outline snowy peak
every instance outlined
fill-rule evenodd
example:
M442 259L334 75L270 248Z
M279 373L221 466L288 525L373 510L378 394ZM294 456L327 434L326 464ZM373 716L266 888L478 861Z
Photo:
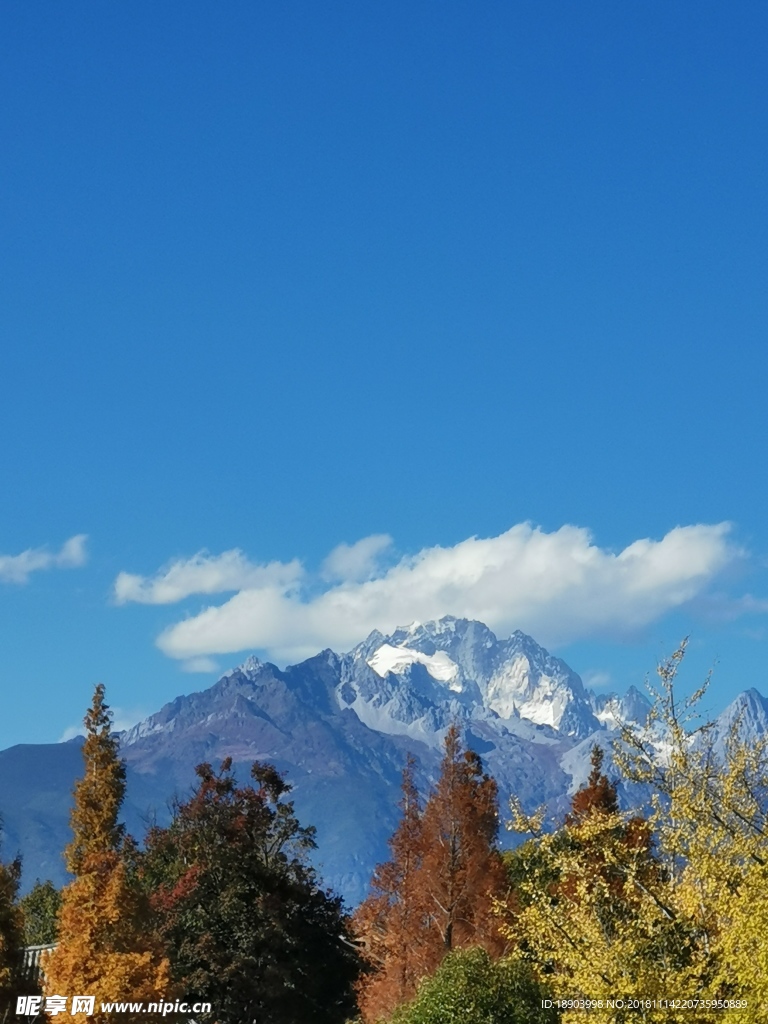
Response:
M651 705L648 699L634 686L630 686L622 698L613 693L596 696L592 695L592 700L595 716L604 728L611 730L616 730L623 724L645 726L651 710Z
M385 717L392 715L391 729L408 731L419 719L419 729L425 728L427 719L447 726L449 714L476 719L495 718L513 722L524 719L535 725L547 726L568 736L583 737L600 728L580 679L562 660L553 657L530 637L518 630L503 642L482 622L447 616L439 620L400 627L387 637L375 631L346 657L357 667L347 682L347 695L356 694L349 703L367 724L371 722L370 708L364 709L360 700L375 705L377 728L386 728ZM376 678L366 686L360 670L363 664Z
M729 735L733 732L741 739L753 744L768 733L768 701L755 688L743 692L720 714L715 723L713 739L716 746L721 747L726 743Z

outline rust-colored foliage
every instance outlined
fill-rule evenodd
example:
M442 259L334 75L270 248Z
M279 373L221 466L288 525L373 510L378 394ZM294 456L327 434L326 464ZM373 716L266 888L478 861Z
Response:
M377 867L372 880L372 891L355 916L355 929L364 942L372 970L361 982L359 993L361 1011L366 1022L377 1020L414 994L420 980L433 972L451 949L481 946L494 956L505 949L491 905L494 898L503 896L507 880L496 844L498 827L497 788L493 779L484 774L480 758L473 752L463 750L458 729L453 725L447 733L440 778L422 812L414 782L414 763L410 759L403 776L402 820L390 842L392 860Z
M592 746L590 761L592 767L588 780L587 785L579 789L573 796L571 806L571 812L566 819L566 824L570 825L576 823L592 812L607 814L616 814L619 809L616 787L602 771L604 759L604 751L596 744Z
M647 885L659 878L660 868L652 853L652 834L648 824L642 817L621 820L616 786L603 772L604 752L597 744L591 750L591 770L587 784L574 793L570 812L565 818L566 831L569 841L580 848L582 863L605 888L614 901L617 914L622 909L625 915L640 895L639 887L633 894L627 891L626 881L627 873L626 866L616 854L618 848L633 862L633 874L640 886ZM571 900L576 898L576 880L565 874L556 888ZM589 821L598 818L613 822L609 833L598 827L594 833Z
M364 976L359 986L359 1001L366 1020L375 1020L413 995L421 977L428 973L429 966L423 949L424 903L418 875L422 859L422 808L414 779L415 761L410 755L403 773L401 806L402 818L389 843L392 854L391 860L376 867L371 882L371 894L357 910L354 920L355 931L363 943L371 972Z
M111 716L104 700L104 686L98 685L85 720L87 736L83 749L86 772L75 788L71 822L74 838L67 851L67 861L76 878L63 890L58 946L44 963L45 995L95 996L95 1015L75 1014L81 1024L105 1024L110 1020L130 1021L130 1014L111 1015L100 1012L100 1002L126 1001L147 1002L173 998L168 962L149 927L148 905L132 876L129 861L135 849L117 820L125 789L125 769L118 756L117 740L111 735ZM137 1018L146 1023L150 1018L144 1013Z

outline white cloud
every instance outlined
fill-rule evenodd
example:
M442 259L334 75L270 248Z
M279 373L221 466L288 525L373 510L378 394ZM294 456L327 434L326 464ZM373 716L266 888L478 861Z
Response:
M603 670L595 669L591 669L582 674L582 679L586 687L592 689L605 689L613 685L611 674Z
M183 671L190 673L211 673L219 671L219 665L214 659L204 656L199 656L188 659L182 663L181 667Z
M86 544L87 535L81 534L72 537L66 541L58 552L51 552L45 547L26 550L17 555L0 555L0 581L21 584L26 583L33 572L55 568L63 569L80 567L87 562Z
M327 646L347 650L374 628L388 631L414 620L424 621L449 614L479 619L501 634L520 628L551 648L583 638L627 636L705 593L714 579L744 558L744 552L729 539L730 524L678 526L659 540L639 539L617 554L596 545L588 530L567 525L549 534L524 522L493 538L470 538L451 547L433 547L404 558L372 579L346 579L318 593L300 590L303 573L297 562L276 571L267 565L224 604L212 606L163 630L156 643L170 657L185 660L258 648L279 662L297 660ZM226 556L197 556L189 562L178 562L151 581L143 581L138 593L151 594L180 566L215 563ZM380 539L343 547L341 564L350 551L360 551L346 563L354 569L365 564L364 554L384 550ZM338 547L329 557L338 563ZM236 556L250 566L239 551Z
M332 550L323 563L322 570L323 579L330 581L362 582L375 576L379 565L380 556L392 546L393 542L391 536L384 534L376 534L362 539L350 545L345 543L340 544Z
M77 736L85 736L85 731L84 726L70 726L65 729L58 741L59 743L67 742Z
M148 716L148 712L141 709L125 709L118 707L111 707L112 719L112 729L116 732L127 730ZM78 736L86 735L84 724L67 726L57 742L66 742Z
M273 562L262 565L251 563L241 550L234 549L215 556L203 551L187 559L181 559L171 562L150 578L122 572L116 578L113 591L115 601L119 604L134 602L146 604L165 604L174 603L194 594L213 594L275 585L281 588L291 588L301 581L304 571L298 559L288 563Z

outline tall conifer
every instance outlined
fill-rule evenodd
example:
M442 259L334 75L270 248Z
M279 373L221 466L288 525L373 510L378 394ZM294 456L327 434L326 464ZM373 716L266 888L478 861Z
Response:
M371 894L354 917L357 931L365 943L372 971L360 985L360 1005L365 1021L377 1020L414 995L420 980L433 973L451 949L482 945L490 954L500 954L505 947L493 909L493 900L504 895L507 876L495 843L498 829L497 788L494 780L484 773L479 755L463 749L458 728L453 725L447 732L440 777L422 812L413 778L413 761L409 761L404 773L401 823L390 841L393 859L375 869Z
M125 769L118 755L118 743L111 731L111 715L104 701L104 686L96 686L93 702L85 718L86 738L83 748L85 770L83 778L76 784L71 821L73 840L67 850L67 865L76 877L63 891L59 927L59 944L44 964L46 995L95 996L94 1015L76 1014L82 1024L105 1024L110 1020L130 1021L130 1014L101 1012L101 1003L119 1001L150 1002L173 997L168 962L148 928L148 904L134 881L129 861L134 847L117 818L125 791ZM144 1013L135 1019L147 1022L150 1018Z
M437 785L425 808L423 822L424 857L420 869L420 883L428 912L427 927L434 958L438 963L451 949L479 945L498 955L504 948L493 911L493 899L502 895L506 886L506 876L496 844L498 829L498 790L494 779L484 773L481 759L475 752L463 749L458 728L452 725L445 738L445 752Z
M392 858L375 868L371 883L371 893L355 914L354 927L365 946L366 956L375 971L363 977L359 986L359 1000L365 1019L374 1020L414 996L419 981L428 971L429 965L424 962L423 933L425 915L418 875L423 853L422 838L422 809L414 777L416 762L410 754L402 776L401 821L389 842Z

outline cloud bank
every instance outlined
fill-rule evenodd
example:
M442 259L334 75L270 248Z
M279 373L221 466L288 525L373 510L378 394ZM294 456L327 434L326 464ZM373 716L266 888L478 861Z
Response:
M628 636L705 593L718 576L744 558L745 552L730 539L730 524L678 526L659 540L639 539L618 553L597 546L588 530L569 525L549 533L524 522L491 539L472 537L451 547L429 547L386 568L377 568L379 556L391 549L391 539L380 535L335 548L320 570L325 589L319 589L299 562L254 565L238 550L216 556L205 553L169 564L152 579L121 573L114 586L117 600L165 603L193 595L236 591L230 598L166 628L155 641L165 655L203 666L209 656L260 648L278 662L296 661L326 647L346 651L375 628L388 632L400 625L437 618L445 614L480 619L501 635L521 628L546 646L555 647L580 639Z
M58 552L51 552L45 547L26 550L17 555L0 555L0 581L21 584L27 583L32 572L56 568L61 569L81 567L87 562L87 554L85 548L88 535L80 534L69 538Z
M235 549L216 556L201 552L190 558L171 562L150 579L122 571L115 580L113 592L116 603L171 604L195 594L212 594L274 586L287 592L304 578L304 570L298 559L288 563L273 562L265 565L252 564L240 550Z

